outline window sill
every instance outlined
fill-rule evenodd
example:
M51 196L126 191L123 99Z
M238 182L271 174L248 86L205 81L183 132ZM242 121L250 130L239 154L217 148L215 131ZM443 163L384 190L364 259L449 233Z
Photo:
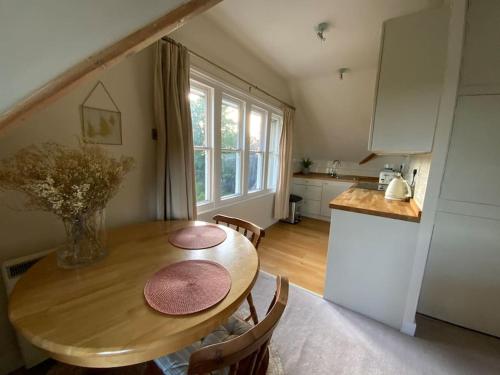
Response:
M276 191L272 190L266 190L262 191L248 193L245 197L240 196L225 200L222 200L218 202L207 203L197 206L197 214L205 214L212 211L223 208L229 207L240 204L250 201L268 196L274 195Z

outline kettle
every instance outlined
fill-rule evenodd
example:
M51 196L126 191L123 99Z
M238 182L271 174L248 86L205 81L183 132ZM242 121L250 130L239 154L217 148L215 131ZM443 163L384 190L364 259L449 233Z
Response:
M398 173L396 177L392 179L387 188L385 192L385 199L392 200L398 200L402 201L407 200L411 197L411 189L407 181L402 178L401 174Z

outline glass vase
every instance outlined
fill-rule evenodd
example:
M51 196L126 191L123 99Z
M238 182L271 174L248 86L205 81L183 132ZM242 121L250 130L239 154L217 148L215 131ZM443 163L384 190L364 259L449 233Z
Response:
M64 244L57 249L57 253L58 265L63 268L76 268L90 264L100 259L106 255L106 239L105 216L104 209L93 213L81 215L70 219L63 220L66 232L66 240Z

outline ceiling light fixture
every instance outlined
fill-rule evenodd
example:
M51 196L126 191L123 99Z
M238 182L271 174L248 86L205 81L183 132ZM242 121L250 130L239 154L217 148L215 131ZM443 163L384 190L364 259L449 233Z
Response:
M315 31L318 38L323 42L327 41L326 40L326 36L325 35L328 30L330 27L330 23L326 22L321 22L315 27Z

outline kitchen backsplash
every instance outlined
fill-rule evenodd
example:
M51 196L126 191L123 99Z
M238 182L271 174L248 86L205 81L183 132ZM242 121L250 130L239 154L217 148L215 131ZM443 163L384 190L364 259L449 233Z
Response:
M405 176L406 180L411 184L412 176L412 172L415 168L418 171L415 180L414 193L414 197L415 201L420 208L423 208L423 204L425 197L430 168L432 156L432 154L422 154L420 155L414 155L410 156L409 161L407 172Z
M380 172L384 167L385 164L389 164L398 169L401 164L408 165L408 156L379 156L360 166L358 162L350 161L341 161L340 165L337 169L337 173L341 175L354 175L378 177ZM332 162L331 160L313 160L313 164L310 168L310 172L321 173L328 173L328 170ZM294 159L294 172L301 172L301 159Z

